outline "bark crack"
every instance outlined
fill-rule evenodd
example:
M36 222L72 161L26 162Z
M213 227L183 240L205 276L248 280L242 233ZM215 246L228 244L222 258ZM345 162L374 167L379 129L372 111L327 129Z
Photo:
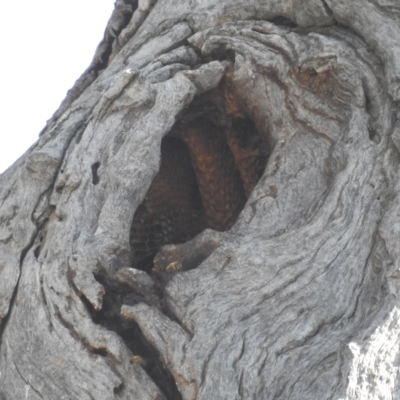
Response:
M14 359L13 362L13 363L16 370L18 374L22 380L25 384L26 385L30 388L37 394L39 398L42 398L42 394L37 390L34 388L30 382L26 380L20 371ZM26 398L28 398L28 392L26 392Z
M332 17L332 20L334 20L334 15L333 11L329 6L326 1L327 0L321 0L322 5L328 15Z
M33 246L35 242L38 230L36 226L35 232L32 235L31 239L27 246L22 250L19 262L19 274L11 299L7 315L2 319L0 327L0 348L1 350L2 340L3 334L8 322L15 304L16 299L18 291L22 268L23 262L26 255Z
M136 304L141 301L146 302L146 298L142 298L140 292L135 294L131 287L126 284L114 281L114 279L101 273L95 276L96 280L104 287L105 291L103 298L103 305L100 311L95 310L91 303L86 299L84 295L80 295L80 298L87 309L94 323L99 324L108 330L116 332L122 339L133 355L132 363L139 364L157 386L164 395L167 400L178 400L182 398L179 392L175 381L167 366L163 364L162 359L159 353L150 343L143 334L136 322L121 317L120 309L123 304ZM101 356L107 357L111 355L106 348L96 349L89 345L90 351ZM158 303L157 307L161 307Z
M17 181L13 181L9 188L8 188L6 192L3 196L2 198L2 202L0 206L0 209L4 204L5 202L12 192L15 187L16 187L17 183ZM4 174L0 174L0 176L2 175Z

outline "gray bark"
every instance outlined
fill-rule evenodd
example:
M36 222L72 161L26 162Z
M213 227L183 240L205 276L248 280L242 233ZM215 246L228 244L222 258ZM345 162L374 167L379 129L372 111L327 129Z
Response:
M94 59L45 128L36 144L0 177L0 400L78 399L198 399L399 399L400 293L400 175L400 8L398 0L234 0L171 0L118 2ZM186 243L165 245L156 256L152 274L133 268L129 234L133 219L160 168L161 140L198 111L207 118L206 101L214 102L221 125L233 118L249 118L270 152L265 170L231 229L207 229Z

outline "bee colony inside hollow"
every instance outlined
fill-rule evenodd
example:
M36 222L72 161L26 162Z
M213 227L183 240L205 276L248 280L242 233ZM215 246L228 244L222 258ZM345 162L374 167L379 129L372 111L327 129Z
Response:
M153 181L143 201L137 209L131 226L130 237L133 267L150 273L153 265L153 258L163 245L185 243L207 228L222 232L232 227L264 170L270 153L267 139L260 135L256 126L252 119L242 115L238 116L229 112L229 107L221 91L213 91L195 100L182 114L167 136L162 139L160 169Z

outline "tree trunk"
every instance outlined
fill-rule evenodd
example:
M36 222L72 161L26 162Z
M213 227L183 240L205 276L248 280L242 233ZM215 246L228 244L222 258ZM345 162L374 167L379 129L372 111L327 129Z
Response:
M77 399L198 399L399 399L400 315L400 199L400 8L398 0L266 0L138 1L118 0L93 61L40 135L40 140L0 177L0 400Z

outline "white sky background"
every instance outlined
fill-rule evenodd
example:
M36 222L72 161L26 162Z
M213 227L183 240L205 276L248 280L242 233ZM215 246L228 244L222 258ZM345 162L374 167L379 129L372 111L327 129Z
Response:
M114 0L71 0L65 1L43 0L0 0L0 83L0 174L11 165L38 139L38 135L47 121L59 107L67 92L90 64L96 48L103 37L103 33L114 6Z

